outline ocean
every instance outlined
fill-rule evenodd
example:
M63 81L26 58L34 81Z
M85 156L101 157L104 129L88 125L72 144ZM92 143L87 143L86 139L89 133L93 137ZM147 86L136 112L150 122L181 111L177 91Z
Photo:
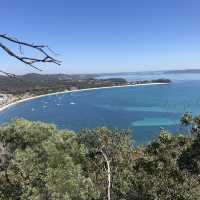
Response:
M170 78L173 82L166 85L156 85L132 87L116 88L103 89L62 94L52 96L48 96L32 100L18 104L5 110L0 113L0 124L5 123L16 118L23 118L31 120L52 123L61 128L77 131L83 128L109 127L110 128L129 129L134 139L137 144L146 144L159 135L160 129L163 128L176 134L182 132L183 128L179 121L184 112L190 112L196 115L200 114L200 74L140 74L103 77L101 78L120 77L130 80L143 80L161 78Z

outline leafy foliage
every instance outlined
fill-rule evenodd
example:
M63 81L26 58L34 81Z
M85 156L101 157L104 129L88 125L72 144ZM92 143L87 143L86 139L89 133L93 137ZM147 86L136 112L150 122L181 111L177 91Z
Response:
M104 159L100 152L100 149L103 148L106 153L111 164L112 190L112 199L123 199L130 187L129 177L131 168L133 163L134 155L134 150L130 136L127 131L120 130L110 130L106 128L98 128L100 129L88 130L84 130L78 135L78 139L80 144L84 144L88 150L86 167L89 171L88 172L88 176L90 176L94 182L101 194L101 198L99 199L104 199L106 190L105 187L107 179L106 178L105 160Z
M1 199L64 199L68 200L75 199L92 199L95 194L94 186L90 178L84 176L80 163L85 157L85 148L76 142L74 133L65 131L59 131L53 126L40 123L32 123L28 121L18 120L9 125L1 128L0 133L0 140L3 145L3 147L8 149L8 154L6 163L9 163L2 168L0 181L1 183L0 193Z
M165 130L161 130L160 136L149 144L143 147L135 147L128 131L120 130L111 130L106 128L90 129L83 130L79 133L75 133L70 131L62 131L51 125L37 122L31 122L24 120L17 120L0 128L0 199L5 200L11 199L16 200L38 200L42 199L51 200L103 200L107 199L107 183L108 185L106 160L102 154L103 151L109 160L111 171L111 200L196 200L200 199L200 136L199 132L200 122L199 117L186 116L189 121L186 125L191 127L192 137L181 135L172 135Z

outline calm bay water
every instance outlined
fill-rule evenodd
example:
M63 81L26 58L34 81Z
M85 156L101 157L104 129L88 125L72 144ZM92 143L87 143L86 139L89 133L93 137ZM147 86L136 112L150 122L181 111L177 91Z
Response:
M181 78L173 78L173 83L166 85L159 85L132 87L105 89L70 93L51 96L41 98L22 103L8 109L0 113L0 123L4 123L18 117L36 121L41 121L55 124L60 128L65 128L77 131L83 128L92 128L104 126L116 128L130 129L133 133L133 137L137 143L147 143L158 134L161 127L177 132L180 130L179 120L181 115L185 112L191 112L194 114L200 114L200 78L195 75L193 79L185 75Z

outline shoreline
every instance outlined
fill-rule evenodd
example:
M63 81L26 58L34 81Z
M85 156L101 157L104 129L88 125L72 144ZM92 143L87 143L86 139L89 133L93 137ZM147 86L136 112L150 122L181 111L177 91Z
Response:
M48 96L51 96L60 94L64 94L76 92L87 91L102 89L110 89L115 88L132 87L142 86L159 85L165 85L170 83L143 83L145 84L140 83L142 84L127 85L113 86L99 87L93 88L89 88L73 90L68 90L57 92L46 94L34 96L27 98L22 99L15 101L0 108L0 112L1 112L11 107L16 105L27 101L36 99Z

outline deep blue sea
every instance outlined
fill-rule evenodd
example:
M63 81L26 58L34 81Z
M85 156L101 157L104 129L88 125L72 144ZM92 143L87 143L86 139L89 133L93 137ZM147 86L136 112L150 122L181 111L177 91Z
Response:
M173 132L178 133L182 127L179 124L179 119L184 112L191 112L196 115L200 113L200 74L171 74L167 75L157 74L139 74L141 75L116 76L126 78L129 80L142 79L171 78L173 83L166 85L159 85L103 89L88 91L76 92L45 97L21 103L6 110L0 113L0 123L4 123L16 118L23 118L36 121L41 121L56 124L59 128L63 128L78 131L82 128L92 128L104 126L114 128L130 129L133 135L133 139L139 144L147 143L158 135L161 127Z

